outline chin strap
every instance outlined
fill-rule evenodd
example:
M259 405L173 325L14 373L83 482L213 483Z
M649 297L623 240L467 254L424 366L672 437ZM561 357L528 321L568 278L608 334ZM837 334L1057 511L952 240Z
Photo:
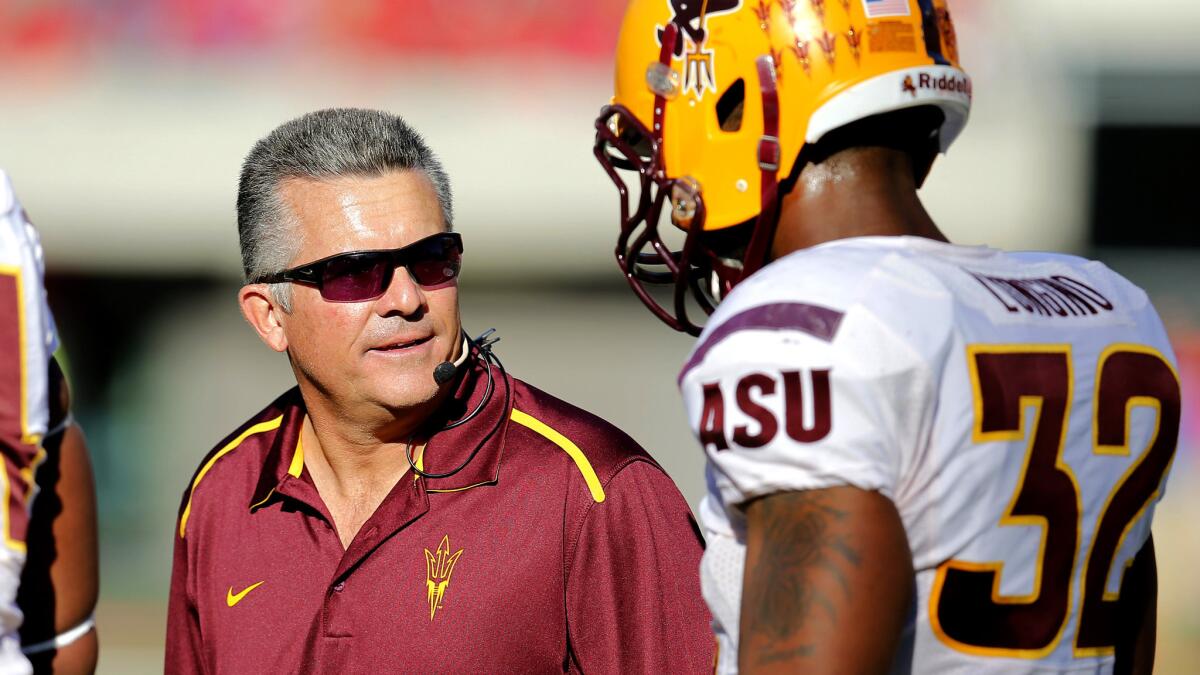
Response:
M664 92L670 77L672 58L679 35L679 27L673 22L667 25L663 30L658 64L661 71L665 71L667 79L655 93L653 124L652 132L660 154L656 159L661 160L661 145L663 141L663 125L666 108L666 98Z
M743 260L743 268L739 281L751 275L765 264L777 225L778 198L778 181L777 176L780 166L781 152L779 140L779 107L775 67L772 55L763 55L756 60L756 64L762 100L763 118L763 134L759 142L757 156L761 174L761 209Z

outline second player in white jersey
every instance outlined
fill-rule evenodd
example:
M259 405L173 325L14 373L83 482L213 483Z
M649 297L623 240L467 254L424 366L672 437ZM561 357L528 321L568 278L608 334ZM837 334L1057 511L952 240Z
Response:
M741 507L750 500L774 493L850 486L878 492L895 503L912 551L916 601L895 662L894 672L1110 672L1121 619L1118 610L1124 573L1150 537L1150 522L1175 450L1180 413L1179 382L1165 330L1144 292L1100 263L1064 255L1012 253L890 235L839 240L789 254L741 283L713 314L680 377L690 423L708 456L708 492L700 513L709 543L702 567L703 585L721 644L720 672L735 672L745 550Z
M57 340L54 323L45 299L42 252L36 231L28 221L5 173L0 170L0 450L5 464L0 475L0 671L7 673L29 672L29 663L21 653L17 631L22 621L22 614L16 603L17 591L26 558L26 537L34 488L33 472L44 454L41 445L48 431L49 416L48 368Z

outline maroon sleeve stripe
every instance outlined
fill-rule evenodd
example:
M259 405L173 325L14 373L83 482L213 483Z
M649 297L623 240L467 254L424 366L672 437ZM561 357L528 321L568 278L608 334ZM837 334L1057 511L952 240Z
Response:
M698 345L678 376L679 384L689 371L702 362L709 350L734 333L744 330L800 331L825 342L831 342L839 329L844 313L825 307L803 303L772 303L751 308L735 315L719 326Z

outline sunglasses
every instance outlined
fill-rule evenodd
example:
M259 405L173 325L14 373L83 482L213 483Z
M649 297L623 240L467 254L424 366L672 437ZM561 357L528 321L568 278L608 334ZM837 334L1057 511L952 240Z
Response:
M460 269L463 248L460 233L447 232L432 235L398 249L349 252L338 254L260 278L258 282L267 283L297 282L316 286L324 300L334 302L359 302L372 300L383 296L390 284L396 267L404 266L414 281L422 287L434 287L456 279Z

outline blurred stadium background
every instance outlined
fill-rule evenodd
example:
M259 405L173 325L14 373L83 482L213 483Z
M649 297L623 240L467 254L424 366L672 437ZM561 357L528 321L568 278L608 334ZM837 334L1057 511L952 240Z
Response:
M50 296L97 470L102 536L101 673L160 672L172 529L180 494L201 456L222 436L290 384L285 360L259 344L236 310L239 269L233 208L239 163L253 142L283 120L323 106L383 107L406 116L443 156L456 188L458 224L468 248L462 293L466 326L474 332L495 326L503 337L499 350L511 371L621 424L663 462L693 506L702 494L701 456L688 435L672 382L690 341L656 324L625 289L611 259L616 215L615 192L591 157L591 121L610 93L610 60L624 2L527 0L0 0L0 157L45 241ZM1200 507L1200 223L1194 203L1200 134L1200 4L1163 0L1130 3L961 0L953 5L964 62L976 81L974 118L951 154L938 162L923 194L933 214L955 241L1021 249L1044 248L1096 256L1149 290L1169 324L1185 378L1185 427L1169 490L1154 526L1161 573L1159 671L1194 672L1200 665L1200 542L1193 521Z

